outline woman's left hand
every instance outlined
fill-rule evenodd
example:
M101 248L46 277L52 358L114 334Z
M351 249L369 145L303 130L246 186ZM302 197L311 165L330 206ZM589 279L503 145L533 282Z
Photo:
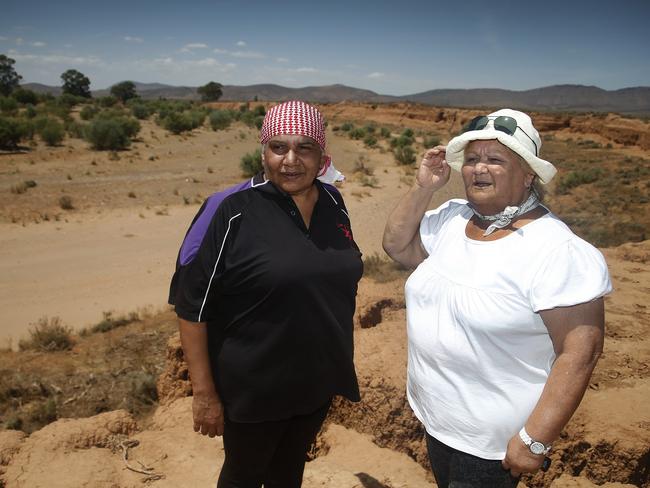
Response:
M509 470L512 476L517 478L523 473L531 473L535 472L542 466L544 459L544 455L539 455L533 454L520 438L517 433L509 441L505 458L502 462L504 469Z

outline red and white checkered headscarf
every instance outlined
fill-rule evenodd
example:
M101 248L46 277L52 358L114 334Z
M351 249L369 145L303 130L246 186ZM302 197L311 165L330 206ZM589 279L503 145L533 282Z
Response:
M301 101L292 100L273 106L266 114L263 123L260 135L260 143L265 144L273 137L277 135L301 135L309 137L315 140L324 152L326 148L325 128L322 114L313 106ZM325 164L319 173L319 177L325 175L331 165L331 158L328 154L325 159Z
M266 113L261 131L260 138L261 143L265 144L274 136L287 134L308 136L316 141L324 152L326 146L325 131L323 118L320 112L314 107L304 102L295 100L282 103L273 107Z

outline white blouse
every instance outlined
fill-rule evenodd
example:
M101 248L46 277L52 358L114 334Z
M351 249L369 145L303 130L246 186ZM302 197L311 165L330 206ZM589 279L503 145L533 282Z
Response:
M406 282L407 326L409 347L407 393L410 404L429 434L453 448L486 459L504 459L508 440L522 427L539 399L555 357L550 337L538 311L588 302L606 294L612 289L605 260L597 249L577 236L551 212L496 241L477 241L466 237L465 228L473 213L465 200L454 199L425 214L420 226L420 237L429 257L418 266Z

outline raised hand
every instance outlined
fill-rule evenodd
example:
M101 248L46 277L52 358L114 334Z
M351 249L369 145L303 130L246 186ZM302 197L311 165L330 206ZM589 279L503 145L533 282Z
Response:
M436 146L426 151L419 167L416 177L416 183L423 188L437 190L443 187L449 180L451 170L445 159L446 153L446 146Z

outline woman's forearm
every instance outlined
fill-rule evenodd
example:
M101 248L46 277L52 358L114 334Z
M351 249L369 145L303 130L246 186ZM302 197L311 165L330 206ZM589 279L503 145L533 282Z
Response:
M532 438L549 445L558 438L561 432L572 416L580 403L587 388L593 371L600 354L599 350L595 351L591 355L564 353L557 357L538 403L528 419L525 426L528 433Z
M427 256L422 248L419 233L419 226L431 200L434 190L430 188L424 188L416 183L399 202L390 215L386 224L383 237L383 248L392 259L408 267L414 267L424 260Z
M207 326L205 322L195 323L179 318L179 326L181 342L185 359L188 365L193 391L195 395L208 394L216 394L208 351Z

